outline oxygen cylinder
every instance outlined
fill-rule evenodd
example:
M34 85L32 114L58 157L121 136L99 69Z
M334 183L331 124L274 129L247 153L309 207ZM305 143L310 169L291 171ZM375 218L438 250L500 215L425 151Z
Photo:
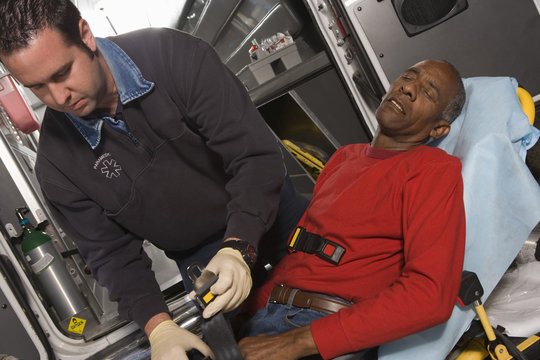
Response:
M76 284L68 272L62 257L56 249L50 236L45 233L34 228L24 214L30 211L26 208L18 208L16 214L20 225L23 231L21 247L24 255L39 283L46 298L54 308L59 316L61 323L88 308L87 304Z

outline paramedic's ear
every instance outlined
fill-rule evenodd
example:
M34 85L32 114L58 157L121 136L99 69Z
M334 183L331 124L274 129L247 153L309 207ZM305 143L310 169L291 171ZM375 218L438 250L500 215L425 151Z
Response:
M89 48L91 52L95 53L97 49L97 44L94 36L87 21L81 18L79 21L79 30L81 38L81 39L85 45Z
M437 121L430 133L430 136L435 139L437 139L442 137L448 134L450 130L450 124L445 120L442 119Z

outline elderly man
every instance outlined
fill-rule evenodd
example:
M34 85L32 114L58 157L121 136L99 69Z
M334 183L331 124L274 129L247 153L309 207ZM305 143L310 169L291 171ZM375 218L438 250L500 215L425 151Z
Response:
M257 312L247 325L248 336L238 343L245 359L296 359L317 353L326 359L376 346L434 326L448 319L457 297L462 271L465 237L465 221L460 161L441 150L424 145L429 138L441 138L449 132L451 122L459 115L465 99L465 92L459 74L451 64L443 61L427 60L414 65L394 81L376 112L379 128L371 144L359 144L342 147L331 158L318 179L311 202L291 237L289 247L291 251L277 266L266 283L258 290L253 299Z

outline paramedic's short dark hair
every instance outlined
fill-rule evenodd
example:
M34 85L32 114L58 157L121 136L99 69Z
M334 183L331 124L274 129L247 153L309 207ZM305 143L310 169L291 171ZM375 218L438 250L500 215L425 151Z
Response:
M442 114L443 119L451 124L460 114L464 105L466 98L466 94L465 90L460 73L455 67L454 65L449 62L444 60L440 60L450 66L458 80L458 93L449 103L444 110Z
M36 34L47 27L59 31L63 36L67 44L74 45L81 47L91 54L90 50L82 40L80 36L79 28L80 12L70 0L0 0L0 56L5 55L9 55L13 52L27 47Z

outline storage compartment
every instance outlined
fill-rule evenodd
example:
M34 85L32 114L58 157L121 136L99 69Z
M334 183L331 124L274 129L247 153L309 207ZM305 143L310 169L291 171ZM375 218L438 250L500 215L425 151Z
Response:
M333 140L328 132L312 112L298 104L300 100L295 92L291 91L260 107L259 110L267 123L279 139L283 142L288 154L296 159L296 164L289 162L288 171L293 183L300 193L311 193L315 181L325 163L338 147L337 143ZM296 146L300 152L295 151Z
M257 108L283 146L285 163L296 190L309 197L313 191L313 187L319 172L318 167L313 166L310 156L313 156L324 165L331 155L341 146L354 143L369 142L371 138L369 132L362 122L340 80L335 70L329 69L313 77L298 84L291 89L264 103ZM302 154L298 154L288 141L299 147ZM254 89L255 93L272 84L267 84Z

